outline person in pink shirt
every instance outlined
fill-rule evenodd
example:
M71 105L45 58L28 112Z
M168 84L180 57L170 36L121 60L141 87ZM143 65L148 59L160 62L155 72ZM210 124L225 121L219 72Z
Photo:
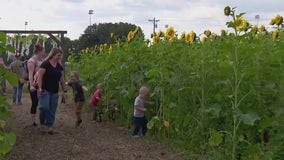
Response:
M38 90L37 81L37 72L39 69L42 62L42 61L46 55L45 49L44 46L39 43L36 43L34 46L33 56L29 59L28 60L28 73L29 78L28 87L30 95L31 101L31 107L30 112L31 116L32 126L37 126L36 120L36 116L38 104L37 88Z

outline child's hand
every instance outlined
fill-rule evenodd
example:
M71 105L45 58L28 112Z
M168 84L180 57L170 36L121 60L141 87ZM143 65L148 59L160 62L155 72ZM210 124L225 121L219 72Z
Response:
M155 102L149 102L150 106L151 105L155 104Z
M87 92L88 91L87 87L83 86L82 85L82 89Z
M152 105L156 103L151 101L146 101L147 104Z
M69 85L72 81L73 80L70 80L66 81L65 85Z

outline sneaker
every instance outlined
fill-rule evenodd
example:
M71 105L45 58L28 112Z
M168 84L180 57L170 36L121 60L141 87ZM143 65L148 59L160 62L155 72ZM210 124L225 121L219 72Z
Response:
M41 135L42 133L42 135L47 133L47 127L45 125L41 125L39 129L40 133Z
M137 135L133 135L130 137L135 138L139 138L141 136Z
M49 127L47 132L49 135L53 135L54 133L53 128L51 127Z
M82 122L82 120L78 120L75 125L75 128L79 127L79 126Z
M13 105L16 105L16 102L13 102Z
M18 102L17 106L18 104L19 106L22 105L22 102Z

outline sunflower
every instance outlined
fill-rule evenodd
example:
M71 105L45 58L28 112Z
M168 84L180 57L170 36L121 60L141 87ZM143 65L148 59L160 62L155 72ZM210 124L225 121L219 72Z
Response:
M247 31L249 27L249 23L245 20L243 21L243 25L242 29L243 31Z
M139 29L137 26L134 31L135 36L138 31Z
M88 46L85 50L86 53L89 53L89 49Z
M260 32L263 32L261 33L266 32L266 29L264 25L261 25L260 28Z
M157 44L159 40L159 37L158 36L154 36L153 39L153 44Z
M186 42L189 43L190 43L190 34L188 34L190 33L186 34L185 39Z
M169 38L173 38L175 34L174 29L173 27L169 27L166 31L166 37Z
M191 44L194 43L194 42L196 38L196 33L193 31L191 31L187 36L186 38L187 42Z
M212 41L216 40L217 36L217 34L213 33L211 36L211 41Z
M168 128L170 125L168 121L164 120L162 122L162 126L166 128Z
M133 39L135 34L133 33L135 32L131 31L129 32L127 38L129 43L132 39Z
M272 40L275 41L279 34L278 35L278 30L277 29L273 31L272 34Z
M109 53L112 53L113 49L112 45L110 45L109 48Z
M204 33L208 38L211 34L211 31L209 30L205 30Z
M228 6L227 5L224 9L224 14L227 16L229 16L231 12L231 8Z
M254 25L251 31L252 35L255 36L257 34L258 30L258 26L256 25Z
M207 39L208 38L204 37L201 39L201 43L204 44L205 44L205 43Z
M236 24L236 29L239 30L241 29L243 23L243 19L244 18L240 17L235 20Z
M224 37L226 34L226 32L223 28L221 31L221 35L219 36Z
M238 18L237 18L235 22L236 22L236 29L238 30L247 31L248 29L249 24L246 20L241 17L240 17Z
M184 39L185 38L185 34L187 33L183 32L182 32L180 36L180 39Z
M157 34L157 37L164 37L164 32L163 31L159 31Z
M102 52L104 48L104 45L102 43L99 48L100 52Z
M113 32L110 34L110 38L113 38L114 37L114 33Z
M272 19L271 20L269 24L271 25L274 25L276 22L274 18Z
M275 24L279 26L280 25L281 25L283 21L283 17L278 14L277 15L274 19L275 19Z

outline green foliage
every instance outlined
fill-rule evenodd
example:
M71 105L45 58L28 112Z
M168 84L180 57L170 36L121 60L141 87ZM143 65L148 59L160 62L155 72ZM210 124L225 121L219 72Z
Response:
M77 44L74 44L74 51L77 52L88 47L89 48L93 47L97 45L108 43L109 44L114 43L116 39L121 39L119 40L125 41L125 38L130 30L135 30L136 26L132 24L125 23L119 22L121 23L106 23L94 24L90 26L88 26L84 32L84 34L80 36L78 41L77 42L76 40ZM112 32L114 37L110 37ZM139 27L140 33L142 33L142 31Z
M103 82L105 86L106 105L112 99L117 99L119 110L116 122L130 127L133 114L133 101L141 85L148 85L151 89L151 93L147 100L156 101L155 106L147 106L146 117L150 120L147 126L149 130L149 136L163 141L176 148L182 149L184 154L189 157L199 155L200 159L268 159L279 158L283 153L283 134L284 79L283 30L279 31L279 37L273 41L270 33L266 34L260 33L252 36L252 29L250 25L246 26L242 23L237 23L235 19L243 17L243 13L236 15L234 7L229 14L233 19L228 26L234 29L234 34L219 36L214 40L209 37L204 43L198 40L191 45L182 39L172 39L159 37L159 42L153 45L144 41L143 37L136 36L124 43L118 40L112 45L113 51L108 50L109 44L101 50L96 48L71 55L68 60L71 62L70 69L79 70L83 80L90 88L89 96L95 89L95 85L99 82ZM162 122L168 122L168 127L163 126Z
M6 123L4 119L5 118L11 115L9 104L7 102L6 98L1 95L0 98L0 159L3 159L3 156L9 152L12 148L12 147L15 143L16 139L16 135L12 132L7 132L5 128L6 128ZM5 70L3 66L1 64L0 69L0 81L7 80L13 85L17 85L18 81L18 79L16 75L15 74ZM6 36L4 33L0 33L0 51L1 55L0 56L7 51L14 52L14 48L11 47L11 45L6 45Z

